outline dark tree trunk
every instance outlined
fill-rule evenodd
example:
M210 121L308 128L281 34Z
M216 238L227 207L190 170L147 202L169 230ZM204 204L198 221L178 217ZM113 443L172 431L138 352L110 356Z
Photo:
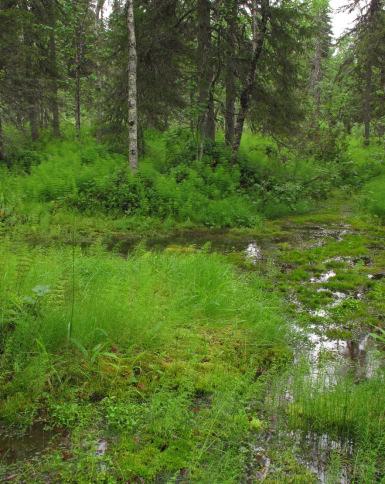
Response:
M52 130L55 137L60 137L60 121L58 99L58 71L57 66L56 43L56 34L55 30L56 26L56 20L55 3L51 0L48 5L49 25L51 29L49 37L49 53L50 75L50 107L52 115Z
M372 78L372 68L369 63L366 67L364 80L365 79L364 93L363 102L363 110L364 132L364 142L365 146L368 146L370 142L370 136L371 116L372 112L371 105Z
M312 69L310 81L310 89L313 96L314 102L314 110L312 122L313 127L316 127L318 123L320 115L321 99L321 89L320 85L322 78L322 69L323 47L323 39L320 31L316 39L316 43ZM319 15L318 20L320 23L322 20Z
M80 138L81 134L81 74L83 58L84 42L84 30L82 17L87 15L88 5L88 2L85 10L79 9L79 0L73 0L73 4L76 18L75 35L75 94L74 98L75 129L77 138Z
M255 81L256 71L257 65L261 55L266 34L267 24L269 13L269 0L262 0L261 5L261 19L259 27L257 24L257 20L256 1L253 2L252 14L253 28L253 41L252 58L246 80L240 96L240 106L234 130L234 137L232 145L232 160L234 164L236 162L243 132L246 116L249 110L250 100Z
M5 159L4 141L3 128L1 114L0 117L0 162L4 161Z
M209 92L208 102L207 115L205 133L205 137L215 142L215 134L216 128L215 119L214 96L215 80L213 79L210 85Z
M102 65L100 57L100 52L102 47L101 42L102 44L103 20L103 12L105 0L97 0L96 6L95 17L95 36L96 40L95 44L96 50L96 96L95 105L96 123L97 127L96 134L98 140L100 141L101 135L101 130L103 114L102 103L101 98L102 100L103 80Z
M31 139L34 141L38 139L39 135L39 117L38 96L37 92L38 86L36 85L37 81L34 75L34 68L32 60L32 54L35 46L33 41L31 25L26 22L24 30L25 63L26 93L26 109L30 127ZM24 7L27 12L28 10L28 6L26 3Z
M80 85L81 77L80 73L81 63L81 58L80 35L81 34L77 33L76 49L75 60L75 122L76 136L80 139L81 125L81 83Z
M382 117L379 122L378 133L379 137L379 141L382 142L384 141L385 129L385 121ZM382 92L385 92L385 66L382 66L380 71L380 75L381 85ZM381 104L381 112L385 114L385 101L384 97L382 97Z
M213 95L214 84L213 63L211 57L212 48L211 39L211 25L210 18L211 10L209 0L197 0L197 9L198 31L197 38L198 42L197 53L198 81L198 103L199 107L198 122L198 131L202 139L207 138L214 140L215 134L214 93Z
M370 0L367 11L365 23L366 33L369 36L367 40L369 41L366 51L366 57L364 65L364 76L363 99L363 111L364 133L364 145L369 145L371 132L372 110L372 74L373 76L372 67L372 61L371 40L370 34L378 28L377 22L379 21L379 15L383 9L383 0Z
M236 79L236 64L234 59L236 50L236 39L237 17L237 0L227 0L226 5L226 21L227 25L226 46L225 86L225 141L227 145L232 146L234 136L235 118L236 86L235 77Z
M97 0L95 13L96 15L96 19L97 23L98 23L103 20L103 10L105 2L105 0Z
M32 141L36 141L39 137L38 115L38 111L35 102L32 100L28 110L28 114L30 126L30 130L31 136Z
M145 140L143 127L142 126L140 122L138 122L138 155L142 156L145 154L146 150Z

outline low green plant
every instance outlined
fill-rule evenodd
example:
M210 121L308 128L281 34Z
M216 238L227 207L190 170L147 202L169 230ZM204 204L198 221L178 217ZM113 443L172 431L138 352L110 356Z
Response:
M72 472L77 480L87 480L95 476L87 463L93 458L89 440L104 434L109 441L109 456L113 479L170 479L186 468L192 480L203 481L213 480L236 482L243 477L247 455L240 451L250 432L260 432L259 426L249 424L257 421L255 399L260 398L268 378L288 357L285 326L278 298L265 290L265 284L257 273L237 273L225 257L205 251L150 253L140 247L125 260L96 247L84 253L76 247L74 266L72 248L35 248L19 245L17 249L2 241L1 250L1 301L6 303L17 293L22 298L34 293L39 299L39 312L20 311L14 315L12 329L5 335L0 361L0 419L9 428L27 428L39 419L51 428L64 429L69 433L71 459L55 464L51 453L38 461L42 471L47 464L63 479ZM1 326L7 325L9 316L2 303L0 313ZM72 340L67 340L67 324L73 310Z
M381 222L385 222L385 176L383 175L375 179L365 185L361 204L365 211L366 209L369 213L378 218Z

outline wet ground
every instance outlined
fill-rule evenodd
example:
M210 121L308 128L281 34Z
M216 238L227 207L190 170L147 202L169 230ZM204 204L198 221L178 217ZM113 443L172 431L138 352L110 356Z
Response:
M379 372L383 362L383 357L371 335L375 329L376 318L381 309L370 301L370 294L375 288L375 283L385 278L380 266L384 260L384 241L375 230L369 237L347 223L314 223L309 219L301 223L284 222L274 234L255 235L220 231L187 231L169 235L144 239L133 237L111 237L106 243L108 249L126 257L140 243L148 250L164 250L178 252L186 252L205 249L238 256L237 261L244 261L250 270L262 270L267 274L275 288L282 292L288 306L287 314L291 321L294 354L293 367L305 362L308 368L308 378L314 380L321 379L326 388L333 385L339 376L345 374L354 374L357 381L371 378ZM254 478L258 480L266 479L274 466L269 453L269 445L288 445L299 450L295 452L298 463L306 468L315 481L325 482L326 470L331 452L336 450L348 457L352 452L352 443L333 439L326 434L321 435L278 429L274 415L268 415L271 424L263 446L256 445L252 455L257 462ZM0 462L8 463L39 456L53 437L52 433L37 425L25 436L18 439L0 438ZM278 398L283 404L292 403L295 398L291 391L291 377L290 372ZM340 472L336 482L350 482L346 465ZM101 440L96 446L96 452L103 454L107 447L107 441Z
M20 436L7 436L4 429L0 428L0 461L7 464L34 457L38 458L41 453L45 450L50 442L58 437L57 431L47 430L43 424L35 424L27 433Z

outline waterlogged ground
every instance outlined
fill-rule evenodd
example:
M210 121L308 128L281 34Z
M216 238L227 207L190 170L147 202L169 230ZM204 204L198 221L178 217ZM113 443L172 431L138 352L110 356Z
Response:
M250 448L250 464L246 474L249 481L262 480L274 482L353 482L362 479L361 469L355 460L357 456L354 439L346 432L329 435L326 429L312 428L311 415L307 425L297 422L305 417L301 404L303 397L296 387L305 383L321 394L331 392L334 386L343 384L345 378L352 378L356 385L374 378L382 378L384 359L382 348L374 335L383 324L385 305L385 228L352 219L348 214L333 212L295 218L272 225L270 232L258 236L218 232L186 232L174 237L148 240L148 245L154 250L183 251L195 250L204 247L226 253L243 270L257 270L267 275L274 289L283 293L291 320L292 342L294 348L293 365L275 385L266 398L265 420L259 423L265 430ZM118 249L123 255L133 241L116 240ZM367 482L376 482L380 476L374 472L373 476L367 475ZM382 410L381 420L385 417L385 406ZM377 459L385 458L381 453Z
M245 448L249 458L244 481L289 482L381 482L385 475L383 445L377 442L374 450L364 439L372 439L368 420L379 419L373 423L381 430L385 417L385 402L383 396L383 344L373 336L384 325L385 303L385 229L372 223L359 222L346 213L335 210L273 223L263 234L191 231L140 241L149 250L182 253L204 250L224 252L240 271L258 271L265 275L272 290L282 294L291 329L287 336L293 348L292 364L272 382L260 410L263 417L252 422L253 432ZM51 446L66 448L66 434L51 434L41 427L35 427L22 438L0 438L0 453L2 462L12 466L12 473L5 474L5 479L12 481L17 475L17 463L35 460ZM120 257L129 254L138 243L137 237L110 236L105 244ZM100 439L93 451L102 456L109 454L108 441ZM189 482L187 471L176 478L178 482ZM365 413L359 409L360 404L366 408ZM350 405L356 399L357 405Z
M278 382L267 397L266 416L270 424L261 441L265 454L269 456L269 470L266 479L278 482L289 480L294 473L301 482L382 482L384 469L384 449L381 444L373 454L378 465L376 471L366 474L365 465L360 460L360 454L364 456L366 443L356 428L360 414L356 406L368 406L367 399L379 397L378 406L362 413L362 419L371 418L382 424L385 414L385 402L382 396L384 354L375 334L382 325L385 306L385 233L383 228L359 224L345 215L339 220L330 220L326 213L315 220L310 217L298 218L281 226L289 232L288 240L278 244L274 258L278 267L274 280L284 294L291 315L294 352L293 365ZM371 389L365 395L366 386Z

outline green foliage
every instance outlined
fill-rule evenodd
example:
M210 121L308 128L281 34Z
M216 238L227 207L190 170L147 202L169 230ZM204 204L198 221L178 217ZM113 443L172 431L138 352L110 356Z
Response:
M368 157L366 164L358 163L358 149L352 141L349 153L351 160L321 161L310 158L306 160L287 149L279 148L275 142L263 136L246 134L243 139L238 166L231 165L229 149L221 142L205 143L202 156L198 158L198 145L189 132L182 129L172 129L161 135L153 131L148 133L147 151L136 176L129 171L125 157L112 153L105 147L86 137L81 142L65 141L47 141L41 151L22 151L19 155L20 160L29 160L24 172L9 171L3 166L0 187L2 195L0 202L1 216L9 225L18 221L43 220L47 215L47 206L51 215L70 209L89 215L97 213L115 217L130 217L133 227L136 221L147 219L213 227L254 227L260 224L261 216L273 218L289 214L306 212L328 196L336 186L358 187L382 170L381 162Z
M332 161L337 162L341 162L345 160L348 143L346 132L342 124L338 124L335 126L330 126L325 123L321 123L317 128L309 129L308 136L309 134L309 142L305 150L309 157L313 157L319 161L328 163Z
M313 207L318 200L326 198L340 179L339 174L340 167L334 162L321 162L312 158L304 159L287 149L279 149L276 143L262 136L246 134L242 144L242 155L239 160L240 168L240 184L250 192L258 195L258 209L267 216L273 218L293 213L303 213Z
M71 453L78 459L53 463L51 454L41 459L40 464L56 470L63 479L71 472L80 480L94 475L86 463L88 440L94 432L118 434L120 440L110 440L111 473L114 479L154 479L157 475L172 476L187 467L194 481L238 481L243 477L246 455L240 451L250 431L249 416L254 400L262 391L265 379L256 379L254 374L266 374L286 356L285 329L278 300L264 289L264 283L257 274L238 274L222 256L203 252L154 254L139 249L125 260L96 248L87 255L76 249L74 273L71 249L34 249L1 243L0 321L3 328L10 323L8 310L16 298L42 293L39 312L20 311L13 315L12 330L5 334L0 360L0 420L8 423L8 429L19 426L25 428L38 418L51 427L64 428L71 432ZM67 327L73 305L73 342L67 343Z
M362 204L363 208L376 217L383 223L385 220L385 176L383 175L370 182L365 185L363 193Z

